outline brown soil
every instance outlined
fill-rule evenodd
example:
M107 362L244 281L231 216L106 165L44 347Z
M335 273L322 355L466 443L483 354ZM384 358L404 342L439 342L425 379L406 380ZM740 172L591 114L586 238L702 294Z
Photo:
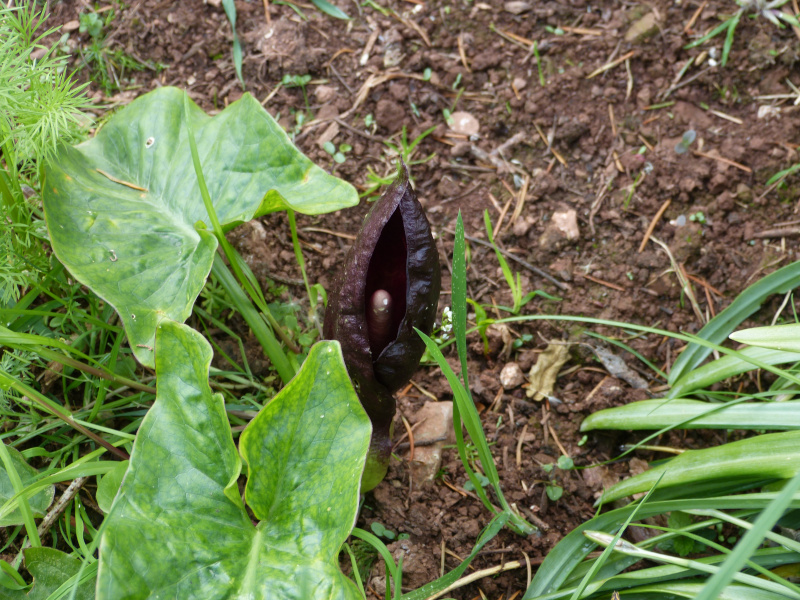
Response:
M592 316L693 332L757 278L796 259L797 177L772 190L767 178L797 162L799 118L791 79L797 68L800 33L775 27L765 19L742 18L727 67L712 66L705 50L721 51L722 38L690 50L682 49L737 7L721 0L699 1L632 4L609 0L591 5L583 0L460 2L383 0L364 4L335 0L354 19L340 22L298 2L305 21L288 5L271 5L269 24L261 1L236 1L246 87L291 132L298 112L307 113L294 142L314 160L365 191L369 169L383 176L392 173L394 160L384 142L397 143L404 126L411 141L433 126L437 129L420 143L410 170L441 245L443 266L449 264L455 216L462 210L467 236L486 240L482 212L488 210L503 249L553 276L559 287L519 264L524 292L539 288L562 299L558 302L536 297L522 312ZM510 337L533 336L518 349L504 354L503 331L491 330L487 355L476 336L471 351L471 384L509 501L542 525L542 535L524 539L504 530L473 564L478 569L528 557L533 569L562 536L595 513L592 505L602 488L642 467L646 454L592 470L543 470L565 453L580 467L612 459L630 435L599 433L583 438L578 425L591 411L651 396L663 384L628 355L624 360L650 377L649 389L637 389L607 374L584 343L597 343L573 326L541 321L509 329ZM111 24L109 44L142 61L163 63L166 70L137 72L112 99L92 88L99 105L123 103L160 85L183 86L200 106L212 113L243 95L231 59L231 31L219 0L203 3L142 0L123 7ZM465 476L455 450L445 450L442 478L423 488L409 479L408 449L398 449L387 479L367 497L358 525L367 529L373 521L411 537L391 547L404 557L404 587L414 588L438 576L444 542L446 570L468 553L490 515L471 494L463 495ZM284 216L273 216L234 235L260 277L290 281L286 295L304 301ZM368 206L338 214L298 219L311 278L327 287L349 241L337 235L304 229L321 228L340 234L354 234ZM559 402L532 402L521 388L502 390L498 375L506 362L517 362L525 374L550 340L575 342L553 393ZM486 306L513 304L493 251L473 242L468 273L470 297ZM453 598L517 598L528 578L524 567L452 592ZM691 279L701 316L688 303L666 252L652 240L639 251L646 229L664 203L671 202L652 230ZM629 340L630 345L666 370L680 349L676 341L645 337ZM52 24L68 24L74 49L89 44L76 25L85 2L65 1L53 5ZM415 381L425 392L445 401L452 397L439 369L423 368ZM446 125L443 110L468 112L480 125L475 137L457 133ZM399 415L412 418L428 398L415 387L400 397L396 436L405 430ZM716 443L716 434L693 433L665 441L696 448ZM576 215L578 235L570 240L552 216L559 211ZM301 88L278 86L284 75L308 75L308 112ZM326 141L353 146L339 166L320 146ZM561 485L564 496L552 502L544 491L547 484ZM690 129L697 138L682 154L675 148ZM381 588L380 566L373 568L370 588ZM784 224L786 234L763 234ZM443 289L449 290L449 271L444 272ZM530 41L537 40L538 61Z

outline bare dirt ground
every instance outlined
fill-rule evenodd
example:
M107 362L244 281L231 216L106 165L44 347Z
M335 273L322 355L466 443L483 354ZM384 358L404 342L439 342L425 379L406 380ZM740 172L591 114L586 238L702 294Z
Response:
M695 332L754 280L797 259L798 177L770 187L766 180L797 162L800 32L777 28L764 17L742 17L726 67L719 65L722 37L687 51L686 46L738 9L728 0L631 2L418 0L334 1L352 20L335 20L304 3L270 4L236 1L245 87L292 133L300 150L366 192L369 172L389 177L395 160L385 142L397 145L404 127L410 142L433 127L413 156L411 175L440 242L443 268L450 263L455 215L462 210L467 236L485 241L483 211L488 210L501 248L551 277L514 262L525 292L541 288L561 301L535 298L523 313L583 315ZM646 378L648 387L640 390L608 374L587 344L599 343L569 324L541 321L507 330L490 329L488 353L475 335L472 346L471 383L509 500L542 526L542 535L524 539L503 531L473 564L477 570L517 559L524 566L451 593L453 598L518 598L527 586L526 556L533 569L564 534L594 514L593 502L603 487L643 467L649 453L590 470L543 470L565 453L580 468L612 459L632 436L597 433L584 438L577 428L592 411L657 394L664 382L630 356L623 358ZM219 2L143 0L124 5L98 2L95 9L117 11L108 28L108 46L165 68L124 74L120 90L109 97L93 86L99 115L161 85L184 87L201 107L212 113L242 96L231 57L232 31ZM463 492L465 476L454 450L445 450L441 476L425 487L410 478L409 449L399 445L388 477L365 501L358 526L376 522L410 537L391 546L404 557L404 587L413 588L438 577L442 562L448 570L467 554L490 516L473 494ZM285 217L272 216L232 234L260 277L289 284L284 297L304 298ZM368 206L366 202L345 213L298 220L311 279L327 286L341 259ZM550 341L573 342L550 401L534 402L518 384L504 390L499 375L506 363L517 363L526 375ZM513 302L492 250L472 241L468 294L494 317ZM399 400L396 439L430 397L449 401L451 393L438 369L424 368ZM80 13L91 10L84 1L54 2L51 24L66 24L76 65L89 37L76 30ZM643 336L627 342L666 371L681 348L674 340ZM698 431L661 441L691 448L716 444L720 434ZM322 147L326 141L351 146L340 165ZM304 87L279 85L285 76L311 76ZM371 573L370 590L381 590L380 568ZM690 281L697 311L675 271ZM550 500L545 487L561 486L562 498ZM601 333L620 335L618 329L594 328ZM449 290L449 271L444 270L443 290ZM457 116L448 126L445 110Z

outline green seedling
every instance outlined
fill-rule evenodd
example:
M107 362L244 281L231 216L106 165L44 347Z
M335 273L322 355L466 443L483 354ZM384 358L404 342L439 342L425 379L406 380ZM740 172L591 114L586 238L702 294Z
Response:
M79 31L90 36L90 44L80 53L85 66L89 69L91 78L107 95L111 95L123 88L123 84L127 73L148 70L159 72L164 69L165 65L142 62L130 56L120 49L111 49L106 42L106 30L110 25L115 17L114 9L106 12L104 18L94 12L81 14Z
M490 485L490 480L485 476L479 473L478 474L478 480L481 487L485 488ZM464 491L475 491L475 488L471 480L464 483Z
M538 49L538 41L534 41L532 48L537 67L538 78L541 86L544 87L546 86L546 81L543 70L541 58Z
M644 177L645 173L645 169L643 169L637 173L633 183L629 186L628 193L623 204L623 210L627 210L635 192L637 187L641 182Z
M497 306L501 309L516 315L531 300L538 295L544 294L538 290L527 293L523 296L521 281L519 272L513 274L507 262L494 241L494 234L488 210L484 212L484 221L488 240L494 250L507 284L512 294L513 307Z
M689 216L689 221L701 224L706 224L706 218L705 214L701 211L697 211Z
M726 66L733 43L735 31L743 15L749 12L755 16L762 16L779 28L784 28L786 24L795 27L800 27L800 23L795 16L779 9L790 1L788 0L735 0L740 9L726 19L722 23L700 38L686 45L683 49L690 49L698 46L715 37L724 33L725 37L722 50L721 65Z
M391 530L387 528L379 522L375 521L370 526L370 528L375 535L391 541L407 539L410 538L408 534L398 534Z
M348 144L340 144L337 151L336 145L329 141L324 144L323 148L333 159L335 163L340 164L344 163L346 160L346 154L352 150L352 146Z
M559 500L563 496L564 490L555 480L555 469L568 470L574 468L574 461L569 457L562 455L558 459L556 463L544 464L542 468L549 476L551 481L545 484L545 491L549 499L554 502Z
M396 144L386 140L384 143L390 150L390 157L394 156L399 157L401 161L410 167L428 162L437 155L433 153L422 159L414 159L415 154L418 146L425 138L435 131L436 127L434 126L423 132L413 140L409 142L405 125L404 125L400 133L399 143Z
M311 75L295 75L285 74L282 79L281 84L285 87L289 88L296 87L301 87L302 92L307 113L311 114L306 87L311 80Z
M392 180L391 174L384 176L380 175L372 169L372 167L368 165L366 179L368 185L364 191L359 194L360 199L365 197L369 199L379 190L383 187L391 184Z
M681 140L676 144L675 149L676 154L685 154L689 151L691 146L695 141L697 136L695 130L691 129L683 133Z
M103 20L97 13L93 12L81 13L79 16L79 31L81 34L88 33L93 38L99 38L106 23Z
M800 171L800 163L796 163L788 168L780 171L776 173L771 177L767 180L766 185L769 186L775 185L779 185L783 184L784 180L794 174Z

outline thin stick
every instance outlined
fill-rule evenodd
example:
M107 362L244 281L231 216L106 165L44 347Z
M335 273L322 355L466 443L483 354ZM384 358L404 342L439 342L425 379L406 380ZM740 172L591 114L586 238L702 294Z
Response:
M408 459L410 463L414 460L415 448L413 433L412 429L410 425L404 415L401 415L401 419L405 428L407 432L409 443L409 455Z
M640 245L638 253L642 253L644 249L660 219L661 219L664 213L671 203L671 199L667 199L659 209L651 221L646 231L643 239Z
M46 534L64 511L68 503L77 495L84 484L88 481L88 477L79 477L74 479L57 501L47 513L38 527L37 532L40 538ZM20 552L32 546L29 539L27 539Z
M361 131L355 127L349 124L340 118L332 119L341 126L366 139L377 142L382 144L385 140L383 138Z
M743 124L743 120L720 111L713 109L709 109L708 112L726 120L730 121L737 124L741 125Z
M269 0L263 0L264 11L265 13L265 17L267 25L271 25L271 18L269 10Z
M300 230L306 232L313 232L322 233L350 240L356 240L357 236L350 234L335 231L323 228L311 227L305 227Z
M534 125L540 137L547 147L547 148L556 158L563 166L567 166L566 160L553 148L550 142L543 132L538 124L534 121Z
M752 234L754 238L765 238L788 237L796 237L800 236L800 228L794 227L790 228L781 228L766 230Z
M752 169L746 166L729 159L725 158L721 156L716 156L696 150L694 150L693 153L694 155L703 157L718 161L729 165L739 169L747 173L752 173Z
M718 296L723 296L722 292L717 289L709 284L705 279L687 273L687 277L692 280L714 293Z
M94 169L99 173L107 178L113 182L136 190L146 192L149 191L145 188L129 182L122 180L116 178L110 174L98 168Z
M580 275L586 279L587 279L596 283L604 286L621 292L625 292L625 288L616 284L594 277L587 274Z
M469 575L463 577L443 590L427 598L427 600L434 600L456 589L458 589L483 578L493 576L500 573L522 567L521 561L510 561L498 566L474 572Z
M521 468L521 456L522 444L524 443L528 425L525 424L519 437L516 448L516 465L518 469Z
M599 36L603 35L604 31L599 29L577 27L561 26L561 29L566 32L581 35L588 35Z
M373 47L380 33L380 30L376 28L369 37L359 60L359 64L362 66L365 66L369 59L370 54Z
M547 426L556 444L563 455L569 457L569 454L561 443L555 431L550 423L548 422Z
M614 111L613 104L609 103L608 106L609 117L611 125L612 134L615 139L617 136L617 130Z
M635 55L635 50L631 50L631 51L620 57L600 67L587 76L586 79L590 79L611 69L615 67L624 62Z
M437 396L420 385L411 379L409 383L421 393L434 401L438 401L439 400Z
M472 71L468 64L467 59L465 52L463 38L463 32L461 32L458 37L458 49L461 60L463 65L467 72L471 73Z
M523 178L522 186L517 197L517 203L510 219L505 227L506 230L514 224L521 214L524 206L528 191L530 180L530 176L526 173ZM498 237L501 232L498 228Z
M704 0L695 12L687 23L684 28L684 33L688 35L691 31L693 27L702 13L707 4L708 0Z
M510 207L510 205L514 198L513 194L508 200L502 209L498 218L497 223L494 230L498 232L497 237L499 237L500 233L500 229L503 224L504 219L507 212ZM502 184L505 184L504 180Z
M497 28L492 24L490 24L490 29L505 39L511 42L519 45L527 49L533 46L534 41L519 35L506 31Z

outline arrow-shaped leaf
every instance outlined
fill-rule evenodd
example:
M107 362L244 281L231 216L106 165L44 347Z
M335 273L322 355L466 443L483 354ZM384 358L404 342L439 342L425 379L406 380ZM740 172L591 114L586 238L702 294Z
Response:
M357 588L338 568L337 553L355 521L359 484L370 437L370 424L350 384L337 342L323 342L315 345L295 378L264 408L243 435L242 450L250 470L246 499L261 522L254 526L243 505L237 485L241 466L220 394L212 394L207 381L212 351L202 336L186 326L164 320L156 335L157 400L143 421L134 446L130 466L107 520L101 544L97 599L140 598L236 598L302 600L313 598L347 600L359 598Z
M184 111L184 91L166 87L142 96L113 116L93 139L75 147L63 147L46 167L43 195L46 220L55 254L81 283L85 283L119 311L135 354L144 365L153 366L153 342L157 324L166 317L183 323L208 276L217 242L211 232L195 226L201 221L209 230L211 225L202 201L188 143L187 124L192 127L199 151L203 174L221 224L228 229L255 216L288 208L308 215L328 212L357 204L357 194L350 184L326 174L295 148L281 128L249 93L212 118L190 101L188 113Z

